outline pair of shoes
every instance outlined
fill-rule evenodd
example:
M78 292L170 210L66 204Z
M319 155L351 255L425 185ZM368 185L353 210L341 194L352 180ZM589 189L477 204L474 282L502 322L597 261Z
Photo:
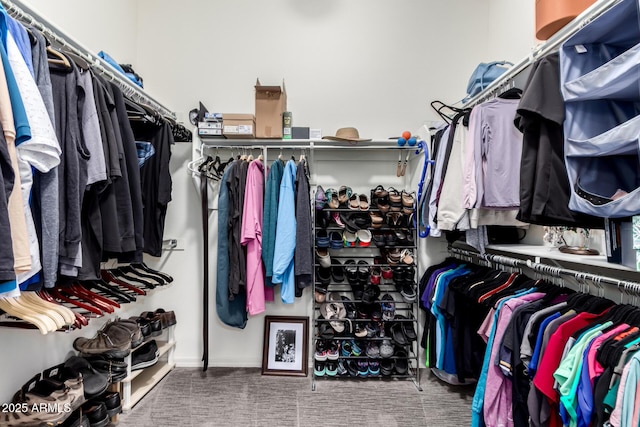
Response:
M390 212L400 212L403 206L402 203L402 195L399 191L392 187L387 188L390 208Z
M415 209L415 205L416 201L415 192L409 193L403 190L401 194L402 206L402 211L405 215L409 215L413 213Z
M383 359L380 363L380 370L382 375L385 376L389 376L393 374L395 366L395 363L393 359Z
M328 376L337 376L339 370L338 365L339 367L338 361L326 361L328 362L320 361L316 361L314 364L314 375L319 377L327 375Z
M382 296L381 300L382 320L385 321L390 321L394 319L395 313L395 302L392 296L387 293Z
M329 247L333 249L342 249L344 245L343 240L343 236L340 232L334 231L330 233L329 238Z
M316 233L316 247L321 248L328 248L330 245L330 238L326 230L318 230Z
M314 196L315 204L315 208L318 212L319 211L323 210L327 202L327 197L325 192L322 186L318 185L316 191L315 198Z
M142 333L144 341L148 338L153 336L157 336L161 335L162 331L162 322L160 317L150 318L143 316L133 316L129 318L129 320L135 322L139 327ZM133 343L132 341L132 348L139 346L143 342Z
M110 418L122 412L122 408L120 394L117 392L108 392L103 395L83 405L82 410L89 420L91 427L103 427L109 424Z
M362 354L362 350L360 346L353 340L344 340L341 346L340 353L342 357L356 356L360 356Z
M354 233L347 230L343 232L343 243L344 247L357 247L355 246L364 247L369 247L372 239L372 235L370 231L365 229L361 229Z
M152 340L145 344L141 347L137 349L132 353L131 362L131 371L147 368L156 364L159 358L159 353L156 341Z
M385 358L389 358L393 356L394 354L395 349L392 340L389 338L385 338L380 345L379 350L380 357Z
M394 320L397 320L390 328L392 338L395 343L400 346L406 346L412 342L417 340L417 335L413 326L413 319L409 319L405 317L400 315L396 315Z
M353 193L349 198L348 205L349 209L353 210L368 211L370 206L369 205L369 201L366 195Z
M159 320L161 327L161 329L165 329L169 327L177 324L176 317L174 311L165 311L162 307L152 312L148 311L141 313L140 317L145 318L152 322L157 322ZM153 326L151 330L154 330Z
M123 358L129 355L132 345L139 345L144 339L142 332L135 321L127 320L118 320L120 321L107 323L97 334L94 338L79 337L74 342L72 347L84 355L92 355L103 354L109 357L118 358Z
M389 192L381 185L379 185L371 191L371 205L376 207L383 215L388 212L390 208L389 201Z
M400 288L400 293L402 297L405 302L411 303L416 301L417 295L415 290L416 286L414 280L406 280L400 284L396 283L396 288Z

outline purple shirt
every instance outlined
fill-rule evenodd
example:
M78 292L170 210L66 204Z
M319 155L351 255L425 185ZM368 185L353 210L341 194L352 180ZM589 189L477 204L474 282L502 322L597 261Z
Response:
M475 207L496 208L520 207L520 171L523 137L514 124L514 120L520 99L508 99L496 98L479 105L474 108L467 141L468 150L474 155L475 175L476 198ZM468 207L473 204L471 175L465 178L466 189L463 204ZM468 167L468 158L464 165Z

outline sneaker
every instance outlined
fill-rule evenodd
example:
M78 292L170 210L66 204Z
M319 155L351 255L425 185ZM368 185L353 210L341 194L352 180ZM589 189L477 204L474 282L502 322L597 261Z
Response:
M367 377L369 373L369 369L368 362L365 360L359 360L357 363L357 373L359 377Z
M394 352L394 346L391 340L392 339L387 338L382 341L382 343L379 348L379 353L382 358L389 358L393 356Z
M132 353L131 360L131 369L132 371L146 368L154 365L158 362L159 354L157 344L155 340L152 340L147 343Z
M383 359L380 363L380 370L382 375L385 376L389 376L393 374L395 364L394 363L393 359Z
M337 361L327 361L325 371L326 375L331 376L336 376L338 373L338 365Z
M357 377L358 375L358 366L355 360L348 360L343 362L347 370L350 377ZM368 372L368 367L367 370Z
M314 375L320 377L325 375L326 373L326 363L322 361L316 361L314 365Z
M329 268L331 265L332 261L329 253L327 248L316 248L316 258L321 267Z
M342 249L344 244L343 242L343 238L342 234L336 231L334 231L330 233L330 248L335 249Z
M371 376L376 377L380 375L380 364L378 361L374 360L370 360L368 363L368 372L369 376Z
M339 342L336 340L334 340L329 343L329 346L326 352L326 358L333 361L338 360L340 349Z
M361 325L363 324L357 323L356 322L355 331L355 336L359 338L363 338L367 336L367 332L366 328Z
M316 190L315 199L315 209L319 211L323 209L324 209L327 199L325 192L322 186L318 185Z
M367 356L372 358L376 358L380 357L380 350L378 344L374 341L370 341L367 346L366 350L366 354Z
M382 321L390 321L394 319L395 313L395 303L393 297L389 294L384 294L381 299L383 301L381 305L382 313Z
M326 341L322 340L317 340L316 345L316 350L314 355L314 359L318 361L326 361L327 359L327 354Z
M339 360L337 367L337 372L339 376L344 376L349 375L349 372L347 368L347 364L345 360L341 359L342 360Z

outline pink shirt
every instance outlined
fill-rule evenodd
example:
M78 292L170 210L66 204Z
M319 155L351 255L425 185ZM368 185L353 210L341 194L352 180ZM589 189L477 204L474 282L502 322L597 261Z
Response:
M262 257L262 228L264 201L264 167L261 161L253 160L248 167L243 210L241 236L241 244L247 247L246 264L246 274L247 312L253 316L265 311L265 278Z
M611 425L616 427L620 426L620 422L622 413L623 397L625 387L629 373L630 368L631 364L627 363L624 368L621 377L619 386L616 397L616 402L615 407L610 416L610 420Z
M596 338L590 346L587 356L587 360L589 373L589 377L591 381L591 386L593 387L595 378L601 375L605 371L601 364L597 361L596 356L597 350L603 342L612 336L616 335L630 328L629 324L620 324L620 325L606 333Z
M542 298L545 294L538 292L534 292L517 297L512 298L505 303L500 311L495 332L493 344L491 350L490 360L485 389L484 400L484 418L486 426L513 426L512 397L512 392L511 379L505 377L499 366L494 362L498 359L502 339L513 314L516 308L525 304Z

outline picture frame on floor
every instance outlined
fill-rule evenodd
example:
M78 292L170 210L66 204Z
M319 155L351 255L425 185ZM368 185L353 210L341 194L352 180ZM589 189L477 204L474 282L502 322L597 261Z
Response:
M264 326L264 337L263 352L262 375L293 376L308 376L308 370L309 318L301 316L266 316Z

